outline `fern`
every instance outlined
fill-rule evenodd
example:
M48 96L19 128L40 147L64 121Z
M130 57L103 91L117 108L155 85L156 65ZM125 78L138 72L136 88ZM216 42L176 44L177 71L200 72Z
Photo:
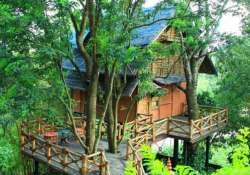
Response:
M137 172L135 167L132 161L127 161L124 173L124 175L137 175Z
M169 171L168 170L164 164L164 163L158 160L156 160L156 154L157 153L153 152L152 148L146 145L142 145L140 149L140 155L142 156L143 160L143 164L147 171L149 171L149 174L152 175L170 175Z
M179 175L199 175L199 173L193 169L193 168L189 166L177 165L175 169L176 170L176 174Z

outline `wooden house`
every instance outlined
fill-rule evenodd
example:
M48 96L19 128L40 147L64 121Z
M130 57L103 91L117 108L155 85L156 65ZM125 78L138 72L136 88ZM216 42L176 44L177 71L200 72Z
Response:
M186 99L185 94L175 86L177 84L185 88L186 84L185 82L183 65L178 55L167 58L158 58L149 66L154 78L152 81L158 87L166 90L166 95L158 97L154 97L148 96L136 103L133 107L129 114L129 121L133 120L139 114L152 114L155 121L163 119L168 117L181 115L185 113ZM159 21L151 25L139 28L134 31L135 35L132 41L133 45L140 47L143 47L150 44L155 41L167 44L174 41L178 38L174 29L170 26L169 26L167 21ZM80 78L73 66L68 60L64 60L63 65L64 69L71 71L66 80L66 82L71 89L73 99L77 102L75 109L76 112L85 113L84 105L86 101L87 92L86 91L88 85L80 80ZM136 71L132 71L127 74L129 80L123 93L119 105L119 122L123 122L125 118L127 110L128 109L133 97L138 93L138 83L139 83ZM212 74L216 74L216 71L212 62L209 57L206 57L200 69L200 73ZM175 12L175 8L168 8L156 15L155 19L159 19L173 16ZM86 70L83 59L80 55L76 54L76 62L82 72ZM73 47L77 49L75 43L73 38ZM102 82L103 75L101 73L100 78L100 82ZM97 110L100 111L101 107Z

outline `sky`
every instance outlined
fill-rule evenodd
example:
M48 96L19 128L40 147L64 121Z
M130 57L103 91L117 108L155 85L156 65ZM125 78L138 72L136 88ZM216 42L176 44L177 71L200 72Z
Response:
M228 14L224 16L223 16L221 20L220 25L218 30L222 33L226 33L231 34L240 35L241 21L241 17L237 16L233 16L232 14ZM155 5L162 0L146 0L144 7L151 7ZM228 4L231 5L233 4Z

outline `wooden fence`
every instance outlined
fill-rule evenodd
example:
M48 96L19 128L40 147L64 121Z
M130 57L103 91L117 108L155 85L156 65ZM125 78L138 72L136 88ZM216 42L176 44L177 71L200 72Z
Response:
M21 136L21 149L23 153L31 157L36 160L43 162L47 164L52 168L59 171L67 174L86 175L92 172L99 172L103 175L110 175L108 164L104 151L98 152L90 155L80 154L76 152L72 151L65 147L60 146L56 144L54 144L49 141L44 139L41 136L44 132L51 129L55 129L55 127L47 125L43 120L39 119L29 123L25 123L22 125Z
M144 135L139 136L133 139L131 139L128 141L127 148L127 153L126 157L128 161L129 160L133 161L133 162L135 166L137 171L137 175L144 175L146 174L143 167L142 157L140 155L139 150L140 152L140 147L144 144L148 144L148 140L152 138L152 136L148 134L144 134Z
M195 142L204 136L206 136L216 131L225 126L228 121L228 112L226 109L218 108L214 108L205 106L201 106L201 119L195 120L190 120L186 117L172 117L164 119L159 121L153 122L151 115L145 115L148 117L141 117L134 121L130 123L135 128L130 132L135 132L135 136L128 140L127 151L126 159L133 160L134 164L136 167L138 175L146 175L143 169L142 160L139 153L140 147L143 144L148 144L149 140L155 141L156 137L163 135L181 138L187 140L191 142ZM144 114L139 116L145 116Z

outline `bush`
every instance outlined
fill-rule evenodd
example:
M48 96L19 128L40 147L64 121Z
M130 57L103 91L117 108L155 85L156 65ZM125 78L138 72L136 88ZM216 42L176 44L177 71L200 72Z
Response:
M0 172L4 173L5 174L9 172L11 170L16 166L16 148L7 141L8 140L2 139L0 142Z
M198 99L197 99L199 104L201 105L214 106L216 105L216 103L212 94L213 93L207 92L209 91L205 91L198 94Z

